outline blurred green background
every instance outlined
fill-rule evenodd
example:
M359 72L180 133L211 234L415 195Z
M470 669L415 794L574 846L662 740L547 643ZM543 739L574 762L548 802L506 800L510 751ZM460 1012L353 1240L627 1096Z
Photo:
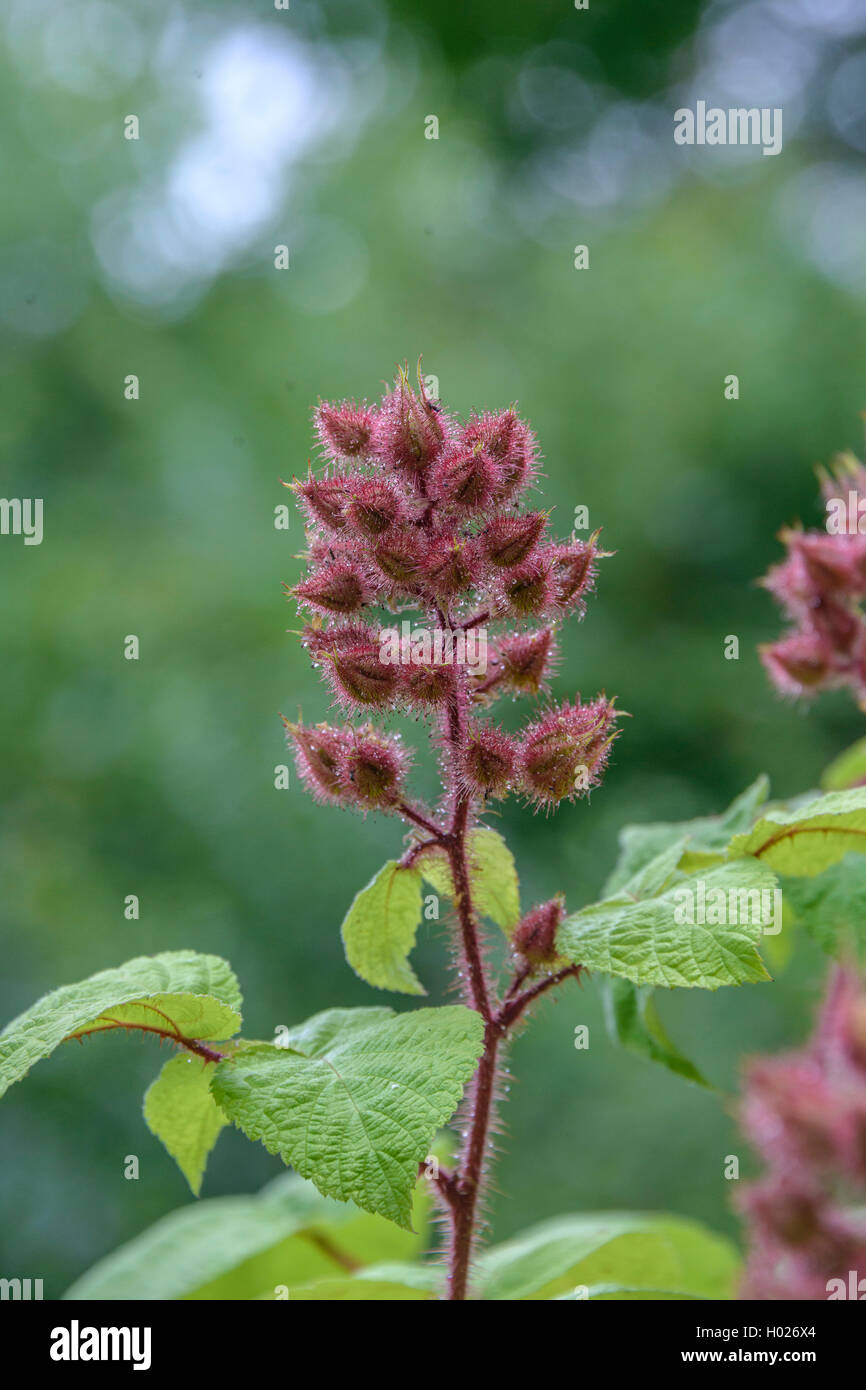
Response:
M273 784L285 754L278 712L325 718L328 698L288 629L298 624L279 587L298 576L302 530L276 531L273 512L312 451L310 412L318 397L376 396L400 359L423 357L447 407L460 412L518 402L541 438L555 529L568 534L579 503L613 550L584 623L567 628L557 694L612 692L631 715L602 789L547 820L506 803L499 823L518 857L525 906L563 889L573 909L594 898L613 863L621 824L715 812L764 769L781 797L810 787L833 755L862 732L858 716L840 695L805 713L769 692L753 648L780 630L771 602L752 582L777 556L780 524L818 518L813 464L860 442L864 387L864 9L859 3L606 3L578 13L564 0L482 0L471 6L399 0L272 4L7 0L2 10L2 151L7 192L0 231L2 495L45 499L44 544L0 537L2 814L0 854L4 1021L49 989L141 953L184 947L224 954L235 965L247 998L246 1033L264 1037L329 1005L381 1002L344 964L338 928L351 897L401 844L396 822L354 819ZM597 1207L670 1208L734 1232L724 1155L747 1152L729 1113L742 1056L799 1040L808 1025L824 966L806 941L769 985L660 997L668 1029L721 1090L709 1095L609 1045L593 982L548 1001L516 1044L492 1222L497 1238L556 1212ZM141 1096L164 1059L153 1043L117 1036L62 1049L5 1098L0 1119L0 1273L43 1278L51 1298L96 1259L190 1197L179 1172L141 1122ZM674 146L671 113L699 96L717 104L784 107L783 153ZM227 1130L210 1164L204 1194L255 1191L279 1163ZM416 967L436 1003L448 988L441 937L431 930L417 952ZM573 1049L576 1024L590 1024L590 1052ZM122 659L126 634L140 637L140 661ZM573 269L574 245L590 246L590 269ZM127 1154L140 1156L140 1181L122 1177ZM740 400L723 399L727 374L739 375ZM140 920L124 919L125 896L140 897ZM124 377L139 376L140 400L124 399ZM139 116L140 139L122 138L127 115ZM740 660L723 659L729 634L740 637ZM290 269L273 268L279 244L290 247ZM428 115L439 116L439 140L423 138Z

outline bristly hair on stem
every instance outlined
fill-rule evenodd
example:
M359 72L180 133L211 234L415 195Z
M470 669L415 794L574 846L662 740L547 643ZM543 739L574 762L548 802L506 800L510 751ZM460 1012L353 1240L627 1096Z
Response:
M366 812L374 809L403 819L413 836L400 864L411 867L423 851L436 847L448 858L455 908L451 927L460 996L484 1021L484 1050L461 1109L463 1138L454 1168L433 1183L447 1229L448 1299L469 1297L502 1089L502 1060L511 1031L535 999L581 972L557 959L553 938L565 907L561 897L531 909L513 934L514 980L501 997L489 963L473 883L471 839L491 801L516 793L547 811L589 792L602 778L621 716L610 699L550 701L517 736L489 721L487 709L502 695L545 696L558 659L556 633L567 616L582 617L602 558L597 536L558 542L548 536L549 514L525 501L539 474L538 441L514 405L459 421L427 396L419 366L417 392L404 365L380 403L321 403L313 415L324 467L292 483L307 523L306 575L287 591L307 616L302 641L330 688L343 722L309 725L284 721L300 777L316 799ZM376 729L369 719L396 714L425 719L439 759L443 794L433 810L420 804L406 790L411 757L399 735ZM384 616L414 610L418 625L395 645Z

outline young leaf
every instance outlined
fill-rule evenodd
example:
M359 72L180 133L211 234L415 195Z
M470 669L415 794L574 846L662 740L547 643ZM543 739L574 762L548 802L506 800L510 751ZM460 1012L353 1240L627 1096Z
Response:
M407 1228L418 1163L427 1156L434 1132L452 1116L482 1051L484 1030L481 1016L461 1005L384 1016L384 1009L360 1010L349 1027L341 1010L341 1027L335 1027L333 1012L318 1016L289 1038L289 1051L267 1045L251 1048L215 1069L211 1084L217 1102L242 1130L314 1182L325 1195L354 1202Z
M604 896L613 896L652 860L679 841L686 840L683 851L686 857L681 867L689 870L708 866L721 860L732 835L748 829L767 796L769 787L768 779L762 775L748 788L719 816L703 817L684 822L660 822L625 827L619 834L620 857L604 888Z
M728 848L729 859L752 855L782 874L812 876L820 873L843 858L850 851L866 852L866 787L826 794L792 810L776 809L769 811L746 833L735 835Z
M201 1058L189 1055L170 1058L145 1094L143 1112L146 1123L177 1163L195 1196L199 1195L202 1180L208 1157L227 1119L214 1102L210 1089L210 1068L214 1065Z
M547 1221L482 1254L477 1264L482 1295L487 1300L553 1299L574 1290L575 1286L614 1284L633 1288L683 1290L682 1295L724 1300L732 1297L739 1256L730 1243L695 1222L662 1215L633 1213L567 1215Z
M305 1301L430 1301L434 1295L428 1290L391 1279L374 1279L366 1273L358 1276L316 1281L305 1286L295 1287L288 1290L288 1298L290 1302Z
M783 882L783 898L796 919L825 952L840 958L866 958L866 859L860 854L850 854L815 877L784 877Z
M342 937L348 963L361 978L376 987L414 995L426 994L408 962L421 916L422 877L416 869L400 867L395 861L389 861L366 887L357 894L342 925Z
M474 904L480 915L488 918L509 935L520 919L519 882L514 859L504 839L494 829L483 827L472 832L468 837L470 881ZM417 866L430 885L440 895L453 898L454 892L450 867L446 854L441 849L433 848L418 858Z
M295 1175L283 1174L255 1196L211 1198L176 1210L90 1268L63 1296L68 1299L171 1300L186 1298L260 1254L304 1232L325 1233L336 1243L342 1225L360 1217L358 1209L322 1198L311 1185ZM314 1258L313 1268L301 1265L296 1271L300 1283L321 1271L329 1275L340 1272L332 1260L323 1260L312 1243L305 1247ZM265 1287L264 1280L258 1279L250 1297ZM282 1271L291 1277L291 1265Z
M825 770L821 778L821 789L826 792L843 790L866 781L866 738L861 738L836 758Z
M9 1024L0 1035L0 1096L39 1060L48 1056L62 1041L120 1027L152 1032L164 1038L209 1041L228 1039L239 1029L241 997L237 981L229 965L219 957L184 950L130 960L118 968L103 971L77 984L65 986L45 996Z
M650 987L637 987L631 981L613 977L602 979L601 988L605 1020L608 1034L615 1043L649 1060L659 1064L689 1081L711 1088L711 1084L669 1039L659 1017Z
M714 989L723 986L769 979L756 949L763 930L751 899L744 895L773 891L776 882L773 873L755 860L742 860L709 870L702 880L681 879L657 897L637 902L622 895L599 902L566 918L557 933L557 949L570 961L642 984ZM735 917L720 925L681 922L683 893L693 893L698 882L702 882L708 903L719 889L725 896L726 918Z

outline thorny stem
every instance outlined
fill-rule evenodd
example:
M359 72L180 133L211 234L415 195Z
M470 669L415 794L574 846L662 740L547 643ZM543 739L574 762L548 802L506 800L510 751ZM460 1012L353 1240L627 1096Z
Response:
M127 1031L138 1031L158 1036L161 1041L165 1039L208 1062L216 1063L223 1060L225 1055L208 1046L200 1040L188 1038L170 1029L143 1024L123 1022L105 1018L108 1027L94 1026L71 1035L63 1041L77 1040L82 1043L84 1038L99 1033L120 1029Z

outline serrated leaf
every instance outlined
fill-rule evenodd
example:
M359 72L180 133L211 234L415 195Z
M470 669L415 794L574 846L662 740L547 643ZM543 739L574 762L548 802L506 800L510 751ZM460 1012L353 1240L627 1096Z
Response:
M866 957L866 859L860 854L850 853L822 873L811 877L786 877L782 880L784 901L793 914L795 921L799 922L824 951L843 960L853 957L862 960Z
M857 788L821 796L791 810L771 809L746 833L735 835L728 848L728 857L733 860L743 856L754 856L780 873L795 876L819 874L852 851L866 852L866 788Z
M663 1288L684 1291L683 1296L730 1299L738 1267L738 1255L731 1243L695 1222L664 1215L616 1212L556 1217L480 1255L477 1275L485 1300L549 1300L573 1292L576 1286L617 1285L637 1289Z
M177 1163L195 1196L199 1194L208 1157L222 1129L229 1122L213 1099L210 1088L210 1069L215 1065L201 1058L187 1055L170 1058L145 1094L143 1112L146 1123Z
M360 977L373 986L413 995L422 995L426 993L409 964L409 956L414 946L422 905L422 877L416 869L402 867L394 861L388 861L366 887L357 894L342 924L342 938L348 963Z
M48 1056L63 1040L120 1027L146 1030L162 1035L209 1041L228 1039L239 1029L241 997L237 981L229 965L220 958L185 950L135 958L117 968L103 971L77 984L65 986L45 996L9 1024L0 1035L0 1096L39 1060Z
M334 1025L333 1011L312 1020L292 1036L290 1052L265 1045L244 1052L216 1068L211 1084L217 1102L242 1130L314 1182L323 1194L358 1204L407 1228L410 1223L410 1201L419 1162L426 1157L435 1131L454 1114L483 1049L484 1024L479 1014L460 1005L382 1017L383 1010L365 1010L343 1031Z
M740 893L771 892L775 887L775 876L755 859L730 863L708 870L701 880L681 879L656 898L636 902L622 895L604 900L567 917L557 932L557 950L572 962L641 984L714 989L725 986L769 979L756 948L764 929L759 921L693 924L680 922L684 891L693 893L702 881L708 903L716 890L722 890L730 907L727 916L752 918L756 916L740 898Z
M826 792L844 790L866 781L866 738L861 738L836 758L826 769L821 778L821 789Z
M520 920L519 880L514 859L503 837L490 827L482 827L471 832L468 838L470 884L474 905L479 914L490 919L508 935ZM415 863L432 888L442 896L454 898L454 889L450 867L446 853L438 848L426 851Z
M603 890L606 898L616 894L651 861L679 841L685 841L680 867L689 871L710 866L722 858L732 836L749 828L767 796L769 788L768 779L763 775L733 801L722 815L697 818L683 822L659 822L624 827L619 836L620 854L618 861Z
M711 1085L695 1066L673 1044L665 1031L655 1005L652 988L648 986L640 987L627 980L610 976L601 980L601 991L606 1025L609 1036L618 1045L662 1066L687 1080L712 1089Z

